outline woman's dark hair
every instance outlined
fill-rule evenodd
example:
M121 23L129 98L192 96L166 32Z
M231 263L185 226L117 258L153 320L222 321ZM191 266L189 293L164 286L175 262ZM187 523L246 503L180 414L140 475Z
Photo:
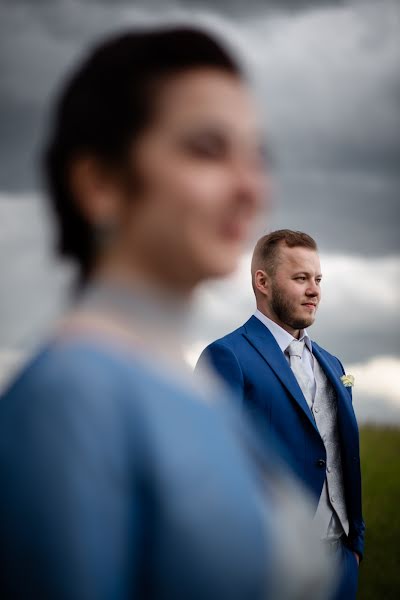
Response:
M63 90L57 106L52 130L44 158L45 176L51 203L54 208L59 227L58 249L61 254L75 259L79 264L83 279L88 274L93 259L94 247L92 226L88 223L78 209L71 192L69 172L72 161L81 155L90 155L109 165L121 165L134 141L148 126L152 118L157 85L168 77L187 70L204 67L216 68L240 77L240 69L225 50L209 35L196 29L177 27L151 31L129 32L110 39L96 47L73 74Z

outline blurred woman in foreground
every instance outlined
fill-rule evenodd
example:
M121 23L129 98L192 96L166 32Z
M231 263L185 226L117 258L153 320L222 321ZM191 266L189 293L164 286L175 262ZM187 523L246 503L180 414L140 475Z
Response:
M144 33L129 33L102 43L71 77L60 100L46 157L46 177L59 228L61 252L74 260L80 271L80 290L77 301L52 338L8 388L0 403L0 595L4 597L85 599L148 598L217 599L296 598L323 596L326 563L311 553L314 566L296 550L312 547L304 517L296 518L304 503L299 492L291 506L292 485L273 464L268 466L250 435L225 408L221 391L198 391L181 366L178 332L195 286L207 278L227 275L234 269L265 189L258 128L252 102L239 70L227 53L209 35L189 29L167 29Z

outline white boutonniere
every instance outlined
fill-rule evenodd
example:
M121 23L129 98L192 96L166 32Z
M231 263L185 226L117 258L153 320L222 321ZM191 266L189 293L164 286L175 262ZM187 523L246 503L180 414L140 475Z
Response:
M340 378L342 382L345 387L352 387L354 386L354 382L355 380L353 375L349 374L346 374L340 377Z

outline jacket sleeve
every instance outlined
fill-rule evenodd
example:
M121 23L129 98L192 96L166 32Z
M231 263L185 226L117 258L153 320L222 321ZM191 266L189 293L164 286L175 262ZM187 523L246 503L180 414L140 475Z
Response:
M359 527L355 528L353 524L351 527L348 539L348 545L352 551L356 552L359 556L362 561L364 553L365 524L363 520L362 520Z
M212 369L228 386L237 400L242 406L244 398L244 380L243 373L238 360L232 349L222 342L214 342L207 347L201 355L195 368L195 372L205 369Z
M362 560L364 552L365 528L365 523L362 516L360 520L350 522L350 530L348 538L348 545L352 551L356 552ZM339 365L340 369L343 374L347 374L342 363L337 357L335 357ZM352 389L350 386L347 390L349 394L351 401L353 400L352 395ZM358 455L358 466L360 469L360 458ZM359 472L357 477L361 480L361 472ZM360 499L361 497L361 489L360 491Z

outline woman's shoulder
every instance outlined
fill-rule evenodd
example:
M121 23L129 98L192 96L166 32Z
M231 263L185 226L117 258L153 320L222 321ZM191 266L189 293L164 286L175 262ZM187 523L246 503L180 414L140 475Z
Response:
M224 430L217 415L190 384L190 378L180 376L141 351L128 351L86 336L72 339L52 341L40 349L26 364L4 392L0 400L0 438L7 439L12 447L20 439L32 438L32 444L36 448L38 442L33 440L39 433L41 447L52 447L55 439L68 441L65 446L74 447L79 439L85 447L89 441L100 455L110 449L114 455L134 457L135 463L147 464L149 455L158 466L172 460L182 444L193 445L190 434L187 440L183 432L192 431L200 438L208 440L210 428Z
M38 412L56 406L59 411L65 410L70 412L77 411L81 414L86 410L97 413L123 411L138 419L154 418L166 408L165 404L181 405L190 404L198 400L196 392L191 386L188 378L182 378L153 357L134 347L127 348L92 336L81 335L68 338L54 339L46 343L31 357L14 377L3 392L0 405L0 412L20 410L22 404L25 410Z
M106 421L113 414L121 410L132 394L132 377L136 382L137 395L140 399L140 388L144 385L145 371L135 356L126 357L125 353L89 337L81 337L72 339L55 339L42 346L22 367L14 376L3 391L0 404L0 413L4 416L27 414L41 415L57 410L60 415L86 414L92 418L95 414L97 422L102 416Z
M107 352L105 348L88 339L78 339L68 340L56 339L48 342L40 348L26 360L22 367L14 376L7 387L5 394L15 389L30 388L33 392L36 387L43 387L84 385L90 387L98 387L100 379L103 384L106 379L112 379L118 367L118 362L113 356L111 352Z
M28 453L42 456L50 452L57 455L61 464L70 458L71 452L79 447L82 462L89 453L91 457L107 457L107 464L122 463L142 460L143 455L147 453L148 443L145 424L147 419L144 391L146 387L144 371L135 360L127 360L123 353L119 353L112 348L89 339L80 338L72 340L54 340L46 344L26 363L4 391L0 399L0 435L2 456L12 456L16 448L25 448ZM138 383L132 387L132 377Z

